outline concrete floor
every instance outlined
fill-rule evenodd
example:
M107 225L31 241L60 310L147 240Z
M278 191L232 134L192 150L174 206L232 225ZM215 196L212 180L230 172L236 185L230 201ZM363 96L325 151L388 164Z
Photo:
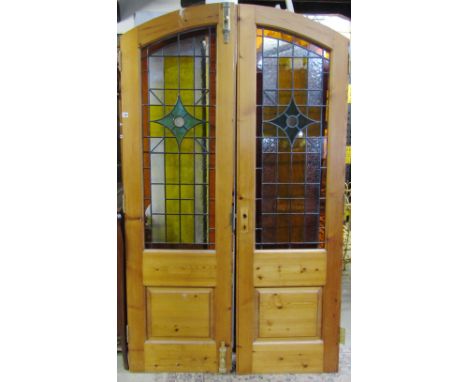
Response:
M347 270L343 271L342 288L341 326L345 331L345 343L340 345L340 369L338 373L334 374L277 374L273 375L265 374L249 375L221 374L183 373L131 373L124 369L121 355L119 352L117 357L118 369L118 382L219 382L255 381L274 382L346 382L351 381L351 273L351 265L347 264Z

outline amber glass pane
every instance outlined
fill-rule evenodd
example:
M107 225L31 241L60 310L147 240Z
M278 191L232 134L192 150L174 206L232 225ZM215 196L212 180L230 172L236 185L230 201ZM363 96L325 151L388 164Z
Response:
M144 202L145 212L145 248L214 248L214 226L215 116L215 80L213 72L216 60L214 28L206 30L184 33L156 43L142 49L142 81L143 121Z
M325 232L325 205L327 110L326 98L328 81L329 55L326 50L302 39L282 32L257 28L257 144L256 199L256 248L324 248Z

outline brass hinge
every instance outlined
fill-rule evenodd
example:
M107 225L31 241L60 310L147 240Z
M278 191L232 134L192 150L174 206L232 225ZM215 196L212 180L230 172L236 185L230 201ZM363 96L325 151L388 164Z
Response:
M226 45L229 41L229 38L231 29L230 22L230 3L228 2L223 2L223 21L224 19L223 26L223 30L224 42Z
M227 346L225 345L225 341L222 341L219 350L219 373L227 373L226 364Z

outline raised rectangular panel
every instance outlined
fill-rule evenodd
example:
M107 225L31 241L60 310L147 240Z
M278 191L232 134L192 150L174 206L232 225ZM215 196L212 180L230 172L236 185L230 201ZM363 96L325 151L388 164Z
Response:
M143 253L143 283L147 286L216 286L216 262L215 251L211 251L191 250L192 251L173 250L169 252L162 250L145 250Z
M326 284L326 270L327 258L325 250L257 250L254 254L254 286L259 287L274 286L321 286Z
M145 371L150 371L161 372L165 371L180 372L217 372L217 353L215 340L207 341L146 341L144 347Z
M149 338L165 338L170 337L181 338L207 338L211 337L211 322L212 288L163 288L149 287L147 290L147 330Z
M321 292L322 288L262 288L257 290L258 294L259 323L258 336L260 338L320 337L321 307Z
M300 373L323 372L323 343L321 340L311 341L262 341L258 340L253 343L252 373L284 373L289 372Z

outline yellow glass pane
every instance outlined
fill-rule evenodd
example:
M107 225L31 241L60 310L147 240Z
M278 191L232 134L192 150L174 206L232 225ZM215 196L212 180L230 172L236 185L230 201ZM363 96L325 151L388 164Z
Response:
M179 200L166 200L166 212L169 214L178 214L179 212ZM178 199L178 194L177 197Z
M180 57L180 88L185 89L194 89L194 57ZM184 105L193 105L195 101L194 100L194 90L182 90L179 92L181 100Z
M291 42L297 45L305 48L321 56L323 54L324 57L328 59L330 55L329 52L299 37L292 36L282 32L270 30L265 29L263 33L265 37L275 38L284 41ZM261 36L261 30L260 27L257 31L257 36Z
M170 242L179 242L179 216L169 215L166 216L167 226L167 241Z
M262 44L263 40L262 36L257 36L256 41L256 45L257 51L261 51L262 47Z
M194 128L195 132L195 136L200 138L205 137L208 135L208 124L201 124L199 125L198 125ZM207 107L206 109L208 109Z
M180 242L183 243L192 243L194 240L194 216L186 215L182 215L181 218L181 227L182 225L181 233L182 237Z
M278 76L279 88L287 89L291 89L292 87L292 58L280 57L278 60Z
M291 42L293 41L293 37L292 36L285 33L280 32L271 30L264 30L264 36L282 40L284 41Z
M301 58L294 58L293 62L294 74L294 88L308 89L307 88L307 58L303 57Z

